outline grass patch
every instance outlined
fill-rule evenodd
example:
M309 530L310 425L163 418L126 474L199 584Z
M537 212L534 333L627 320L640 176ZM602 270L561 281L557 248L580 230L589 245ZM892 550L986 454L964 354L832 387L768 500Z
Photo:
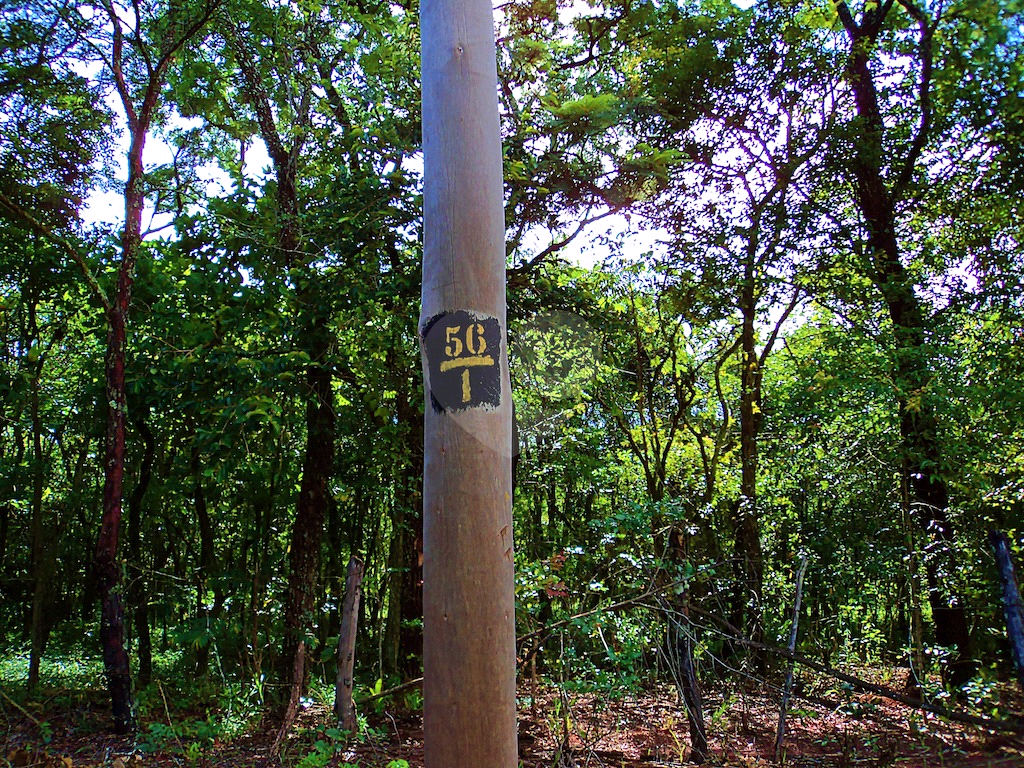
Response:
M102 660L98 653L88 654L83 647L65 649L58 653L46 655L40 660L40 687L53 689L70 688L98 688L104 686L103 667ZM30 656L28 647L14 648L8 646L7 652L0 656L0 684L9 689L18 689L24 686L28 679Z

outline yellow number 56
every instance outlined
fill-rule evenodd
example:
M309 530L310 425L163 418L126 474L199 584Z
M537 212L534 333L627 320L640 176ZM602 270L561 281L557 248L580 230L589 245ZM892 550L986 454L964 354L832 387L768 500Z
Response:
M465 349L470 355L481 355L487 350L487 344L484 335L484 328L482 324L477 323L467 326L465 334L465 347L463 341L458 335L463 326L446 327L446 341L445 352L446 356L452 358L459 357Z

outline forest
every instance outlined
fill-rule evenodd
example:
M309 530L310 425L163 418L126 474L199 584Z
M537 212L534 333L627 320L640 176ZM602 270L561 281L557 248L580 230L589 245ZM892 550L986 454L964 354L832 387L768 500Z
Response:
M1019 766L1024 764L1024 633L1024 614L1012 572L1024 543L1024 0L504 0L494 8L503 160L509 365L515 409L512 488L520 766ZM422 766L424 389L418 332L423 244L419 2L389 0L0 0L0 766ZM346 723L337 717L345 595L358 594Z

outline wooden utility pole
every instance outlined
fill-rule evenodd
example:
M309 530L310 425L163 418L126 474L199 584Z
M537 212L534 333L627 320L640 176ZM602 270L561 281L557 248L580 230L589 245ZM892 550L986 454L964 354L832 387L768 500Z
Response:
M514 595L511 502L511 402L506 343L505 256L502 171L493 16L490 0L422 0L421 7L424 173L424 254L420 332L425 380L424 501L424 742L426 768L515 768L518 762L516 736Z

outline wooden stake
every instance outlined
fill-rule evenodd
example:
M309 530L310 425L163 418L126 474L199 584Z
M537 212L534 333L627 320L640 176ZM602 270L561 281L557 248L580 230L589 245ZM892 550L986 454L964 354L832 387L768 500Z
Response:
M340 724L341 729L354 734L359 730L353 700L353 682L354 656L364 563L362 559L353 555L350 559L348 566L342 612L337 654L336 693L334 713Z
M511 479L511 400L506 347L505 257L502 169L493 18L490 0L423 0L421 7L424 176L424 254L420 335L425 379L424 506L424 748L426 768L514 768L517 764L515 696L515 649Z

